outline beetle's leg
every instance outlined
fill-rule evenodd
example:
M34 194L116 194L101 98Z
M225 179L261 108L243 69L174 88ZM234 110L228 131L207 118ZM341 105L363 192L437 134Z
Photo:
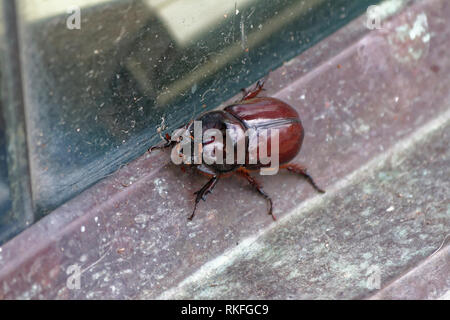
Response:
M296 173L302 175L314 188L317 191L321 193L325 193L325 191L319 187L317 185L311 176L307 173L307 169L303 166L298 164L287 164L279 166L282 169L287 169L288 171Z
M242 101L254 98L259 94L262 89L263 91L264 81L265 80L258 80L258 81L255 86L255 88L249 91L247 91L244 87L242 90L244 94L242 100L240 101Z
M166 136L162 138L165 140L161 143L157 145L153 146L148 149L148 151L150 154L153 150L158 149L164 149L172 146L176 143L175 141L171 141L171 139L170 135L166 134Z
M153 150L158 149L164 149L172 146L173 144L174 146L174 141L169 141L165 142L161 143L163 144L156 145L149 148L148 151L150 154Z
M253 177L249 174L249 171L242 168L241 168L236 171L236 174L238 174L243 177L247 179L247 180L255 189L255 190L267 200L269 205L269 209L268 214L271 215L275 222L276 218L273 214L272 209L273 206L271 198L266 194L262 188L261 184Z
M195 192L196 196L195 202L194 209L192 213L188 218L190 221L194 217L197 205L198 204L200 200L206 201L206 195L212 192L212 191L216 185L219 179L217 176L213 176L200 190Z

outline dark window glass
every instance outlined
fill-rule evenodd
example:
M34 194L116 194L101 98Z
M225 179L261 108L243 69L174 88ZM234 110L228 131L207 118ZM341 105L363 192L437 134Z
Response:
M3 228L6 228L8 224L8 218L10 213L11 207L11 196L10 192L8 176L7 155L6 140L5 123L3 118L2 107L0 103L0 235L4 232Z

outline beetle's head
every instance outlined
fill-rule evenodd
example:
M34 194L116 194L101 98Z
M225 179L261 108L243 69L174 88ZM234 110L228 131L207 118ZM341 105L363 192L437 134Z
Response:
M246 138L243 124L237 119L228 113L223 111L211 111L202 115L187 125L187 126L176 131L172 137L172 141L176 142L174 149L174 153L184 163L198 165L202 163L209 167L216 172L227 172L236 169L245 163Z

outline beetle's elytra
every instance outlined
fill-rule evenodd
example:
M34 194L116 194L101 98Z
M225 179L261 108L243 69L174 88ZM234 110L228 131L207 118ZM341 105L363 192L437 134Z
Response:
M258 193L266 199L269 205L268 213L275 220L272 210L272 200L264 191L261 185L254 177L250 175L250 171L270 166L270 163L263 164L257 152L257 161L249 161L249 147L252 143L251 138L246 134L246 130L251 129L258 133L263 130L278 129L278 159L279 167L298 174L303 177L319 192L324 193L322 189L317 186L313 179L307 172L306 167L299 164L289 163L300 151L304 136L304 130L299 116L295 109L279 99L268 97L257 97L263 87L263 82L259 80L254 89L249 91L244 90L243 98L238 102L228 106L221 110L207 112L199 116L195 121L201 121L202 130L215 129L222 131L229 130L233 132L231 143L234 150L240 142L245 143L245 160L242 164L235 163L192 164L197 170L211 178L201 189L194 193L196 196L194 208L189 220L193 218L198 204L201 199L205 200L206 195L212 191L221 177L235 174L245 178L254 188ZM202 141L200 151L205 153L218 147L226 151L223 141ZM155 149L162 149L177 145L181 142L173 139L166 133L165 141L161 144L150 148L149 152ZM193 136L194 129L192 121L183 127ZM271 145L271 137L267 137L265 148ZM259 140L255 144L261 147ZM218 143L222 145L213 145Z

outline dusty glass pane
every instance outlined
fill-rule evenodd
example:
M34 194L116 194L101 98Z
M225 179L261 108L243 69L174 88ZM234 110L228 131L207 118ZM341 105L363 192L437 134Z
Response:
M141 154L159 139L156 129L164 121L169 132L197 114L216 106L262 76L315 43L366 10L367 6L378 1L360 0L242 0L238 1L208 0L158 0L126 1L90 0L78 1L42 0L18 0L20 36L31 165L33 198L38 213L46 213L116 169Z
M12 237L34 221L32 206L30 186L30 180L27 150L27 141L25 125L25 115L23 106L21 73L17 31L14 6L15 2L11 1L0 1L0 8L0 137L0 244Z
M2 114L2 107L0 103L0 234L2 233L2 229L6 227L8 214L11 209L11 201L9 183L8 179L7 154L4 120Z

